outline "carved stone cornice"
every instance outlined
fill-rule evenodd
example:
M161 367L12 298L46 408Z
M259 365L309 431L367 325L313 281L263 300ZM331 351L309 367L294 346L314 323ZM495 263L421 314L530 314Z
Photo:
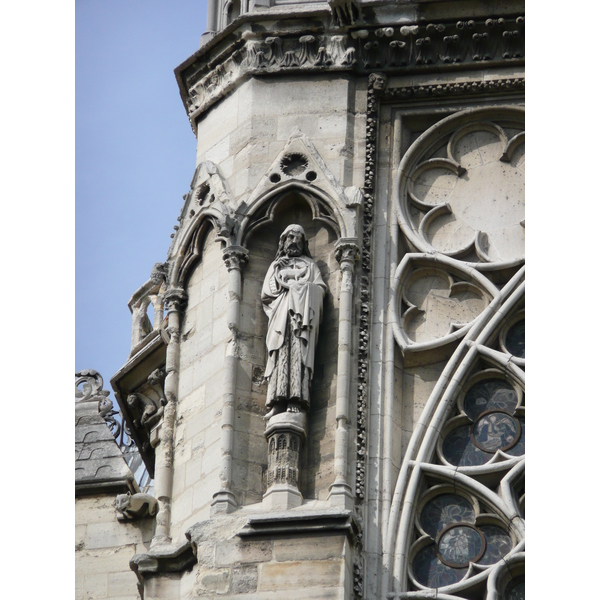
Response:
M223 259L229 272L234 269L241 270L242 266L248 261L248 250L241 246L229 246L223 250Z
M482 81L450 82L452 83L399 87L385 89L383 96L386 100L393 99L405 99L465 95L499 93L506 92L523 92L525 89L525 77L497 79Z
M237 37L216 56L212 57L209 49L202 49L175 70L192 127L196 131L196 119L211 105L252 75L305 71L352 71L361 74L377 71L389 73L417 73L426 70L456 68L466 65L484 68L509 62L522 64L524 57L525 22L523 16L422 22L402 25L353 27L345 32L324 25L301 29L299 26L294 34L276 27L265 33L246 25L246 30ZM349 0L340 0L340 4L354 4ZM211 43L210 50L217 52Z

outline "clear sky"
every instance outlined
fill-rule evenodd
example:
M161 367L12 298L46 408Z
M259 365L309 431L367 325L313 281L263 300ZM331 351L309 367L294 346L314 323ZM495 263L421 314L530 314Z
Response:
M172 233L195 168L195 138L190 126L173 72L174 68L196 51L206 26L206 0L77 0L75 4L76 40L76 345L75 370L90 368L99 371L104 379L106 389L110 389L109 380L126 361L130 350L131 318L127 303L133 292L147 280L154 264L165 260Z

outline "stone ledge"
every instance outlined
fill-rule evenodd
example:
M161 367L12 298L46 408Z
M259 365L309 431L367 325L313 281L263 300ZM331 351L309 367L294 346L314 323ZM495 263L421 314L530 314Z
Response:
M127 477L119 478L99 479L92 476L87 480L77 480L75 486L75 493L76 497L89 495L121 493L131 492L133 494L137 493L139 489L133 477L129 478Z
M263 513L255 515L249 517L247 522L237 535L243 538L261 536L322 533L327 532L345 532L353 541L359 530L355 517L350 510L334 510L328 509L319 511L307 510L299 510Z
M143 599L142 591L144 587L144 581L147 577L164 573L174 573L183 571L192 567L197 561L191 542L189 540L177 546L171 545L160 548L152 549L147 554L136 554L130 559L129 566L138 578L140 593Z

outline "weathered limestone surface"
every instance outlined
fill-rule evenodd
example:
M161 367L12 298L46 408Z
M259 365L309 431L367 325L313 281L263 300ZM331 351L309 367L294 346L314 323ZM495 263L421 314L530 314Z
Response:
M119 524L105 496L78 499L78 598L136 598L136 577L125 568L132 555L145 600L206 598L268 600L284 597L339 600L449 596L499 598L519 582L524 564L524 259L524 22L522 3L378 2L347 0L289 3L261 0L245 5L217 0L210 3L208 33L200 50L175 70L197 143L197 169L185 199L167 259L142 290L154 290L156 305L175 293L181 314L171 308L146 333L141 293L133 320L143 334L116 382L129 390L147 384L149 373L165 368L164 394L158 383L156 410L169 416L168 427L147 427L145 458L159 457L162 466L157 475L160 537L149 520ZM268 495L265 380L267 319L261 303L261 289L282 232L293 222L303 227L312 256L327 285L299 466L298 497L275 500ZM441 561L438 532L426 530L425 508L434 501L467 510L463 534L498 545L499 561L467 570L444 563L448 581L434 581L425 565Z
M80 497L76 498L75 511L76 544L75 548L76 588L76 600L108 599L117 600L126 599L139 600L137 585L138 579L128 565L133 554L146 551L154 533L154 521L150 519L125 523L117 522L117 512L114 505L115 496L111 494Z

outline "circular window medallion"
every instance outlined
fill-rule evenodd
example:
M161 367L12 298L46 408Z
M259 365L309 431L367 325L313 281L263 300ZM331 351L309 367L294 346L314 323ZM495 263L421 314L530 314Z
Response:
M299 153L291 153L284 156L281 161L281 169L286 176L297 176L302 174L308 168L308 161L306 157Z
M462 524L451 525L443 530L440 534L437 544L437 555L442 562L447 565L456 568L467 568L470 562L476 562L485 553L485 538L483 534L474 527L468 524L460 523Z
M394 200L397 204L399 224L405 234L419 251L427 253L438 252L482 269L521 264L524 254L525 219L524 204L525 152L524 112L520 107L487 107L458 112L438 122L421 135L406 152L399 167L399 188L394 191Z
M486 452L494 452L497 450L507 450L511 448L516 444L520 437L521 429L519 421L507 413L498 411L489 411L480 416L473 425L472 434L475 445Z
M512 386L502 379L489 379L478 382L470 387L465 396L464 403L464 409L467 416L474 420L487 411L494 409L509 412L513 412L517 406L518 402L518 396Z

